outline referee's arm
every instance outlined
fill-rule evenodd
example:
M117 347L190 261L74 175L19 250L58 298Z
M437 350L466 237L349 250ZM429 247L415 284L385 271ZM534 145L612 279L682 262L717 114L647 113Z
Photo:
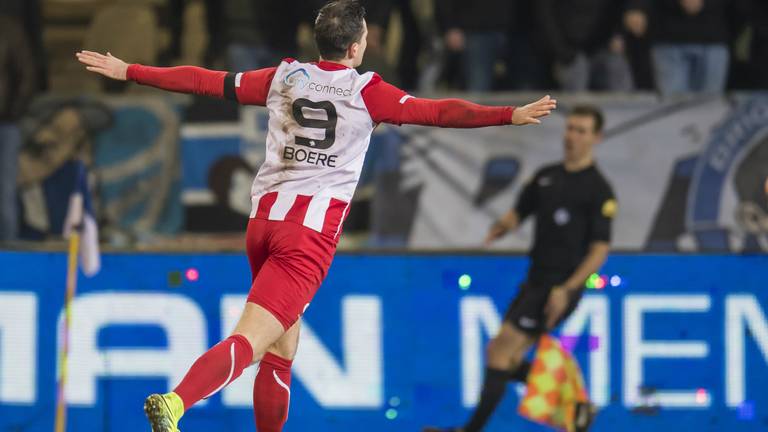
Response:
M496 222L492 225L486 237L484 244L488 246L496 240L502 237L510 231L516 230L524 219L534 212L537 204L535 187L537 175L525 185L523 190L518 199L517 204Z
M552 328L557 322L567 307L567 298L582 287L589 276L599 270L606 260L610 249L611 231L612 220L617 210L617 204L610 187L606 185L604 189L596 194L590 213L591 217L588 236L590 243L588 253L573 273L562 285L554 287L545 309L548 328Z
M560 287L569 290L575 291L581 288L589 276L598 271L602 266L607 258L610 248L609 242L604 241L595 241L590 244L588 253L574 272Z
M562 288L570 290L577 290L581 288L589 276L599 270L607 258L610 248L612 222L617 210L617 204L611 188L607 184L597 190L589 212L590 216L588 238L590 242L589 251L572 275L563 283Z

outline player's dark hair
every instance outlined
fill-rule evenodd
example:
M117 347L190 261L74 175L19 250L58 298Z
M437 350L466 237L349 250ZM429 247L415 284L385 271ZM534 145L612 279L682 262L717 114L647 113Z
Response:
M602 112L598 107L591 105L578 105L573 107L569 113L569 116L589 117L593 117L594 133L601 133L603 129L604 123L604 116Z
M344 58L348 48L352 43L359 42L363 35L364 31L365 8L356 0L336 0L327 4L320 9L316 18L314 35L317 47L322 58L328 60L339 60Z

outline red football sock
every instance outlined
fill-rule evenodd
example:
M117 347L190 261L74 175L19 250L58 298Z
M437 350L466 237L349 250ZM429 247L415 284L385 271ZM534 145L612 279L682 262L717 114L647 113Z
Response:
M196 360L174 392L180 396L186 410L202 399L210 397L241 375L244 369L250 365L253 359L253 351L248 339L241 335L233 335L214 346Z
M288 417L290 398L291 369L292 361L267 352L260 363L258 373L255 380L253 392L255 419L258 432L281 432Z

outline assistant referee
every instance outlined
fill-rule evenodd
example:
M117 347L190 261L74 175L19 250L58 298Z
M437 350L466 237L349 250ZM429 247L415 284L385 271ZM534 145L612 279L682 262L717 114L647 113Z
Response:
M515 229L529 216L535 217L535 234L533 246L530 252L531 264L526 280L508 309L499 334L491 340L487 348L487 368L479 404L469 422L463 428L443 429L447 432L478 432L482 429L503 397L509 380L525 381L531 365L523 359L540 334L555 327L574 311L582 295L586 279L600 268L608 255L612 221L617 211L617 204L611 186L595 164L593 153L594 146L601 141L604 119L600 110L592 106L578 106L569 112L564 138L564 162L541 168L525 186L514 208L492 226L485 241L487 245ZM586 430L591 421L592 411L587 407L582 416L577 416L576 430ZM436 432L442 429L425 428L425 432Z

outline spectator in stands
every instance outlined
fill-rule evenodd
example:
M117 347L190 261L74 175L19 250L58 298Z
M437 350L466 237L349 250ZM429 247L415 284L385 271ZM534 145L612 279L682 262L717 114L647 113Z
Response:
M22 143L20 132L17 122L26 109L36 89L37 80L33 57L22 26L17 18L0 15L0 241L14 240L18 232L18 214L16 202L16 182L18 162L18 153Z
M170 34L169 45L165 52L161 53L159 61L162 65L172 64L180 59L182 55L182 41L184 33L185 17L185 12L191 1L187 0L167 0L165 7L160 8L159 20L163 25L167 26ZM223 60L222 56L225 47L222 41L222 18L223 2L219 0L204 0L205 10L205 22L208 39L208 44L205 54L205 64L214 64L219 60Z
M158 14L159 21L168 27L170 39L166 51L160 54L159 63L165 65L171 64L176 59L180 58L182 53L182 41L184 26L184 13L186 6L186 0L168 0L165 10L160 9L162 13ZM206 7L206 20L210 16L210 12ZM210 39L208 44L211 45Z
M624 39L625 48L627 60L630 64L633 81L635 90L652 91L656 89L651 56L651 49L650 42L645 35L638 36L631 32L625 27L622 32Z
M630 66L625 55L624 41L620 33L620 24L622 9L620 2L613 0L536 0L536 13L546 50L553 60L555 78L563 90L570 91L602 90L615 91L632 91L633 83Z
M476 0L472 2L464 0L446 0L436 2L437 10L445 30L445 39L446 47L451 51L463 53L462 64L467 82L467 89L471 91L488 91L492 89L496 65L500 60L504 58L505 48L508 42L508 32L514 17L517 0Z
M640 37L649 35L652 46L652 58L657 88L663 95L697 92L711 93L722 92L726 85L730 53L729 52L728 0L629 0L628 9L624 17L625 26L634 35Z
M366 10L366 18L368 29L368 35L367 40L368 48L377 51L382 49L384 44L385 34L393 8L395 7L395 3L399 3L399 0L365 0L361 1Z
M358 69L360 72L374 71L381 75L385 80L394 84L400 86L400 81L392 61L393 59L388 58L386 50L386 34L391 14L395 5L400 0L361 0L360 2L366 10L366 19L368 31L366 55L364 61Z
M224 23L221 27L225 33L223 39L227 46L229 61L232 69L238 71L252 70L276 64L281 58L298 56L297 34L300 23L310 22L315 13L324 2L317 0L290 2L282 0L223 0L222 19Z
M419 77L419 56L422 48L421 31L419 23L414 10L414 0L363 0L362 3L366 9L366 17L368 30L366 58L362 67L367 70L375 70L387 81L397 85L405 90L413 90L417 88ZM386 64L385 42L389 25L394 11L398 11L402 38L396 65Z
M754 74L756 78L756 86L761 89L768 89L768 3L764 0L753 0L751 3L752 7L751 14L751 22L753 29L753 36L751 57L754 69Z
M0 15L12 17L17 20L25 33L28 44L33 53L37 76L37 88L44 91L48 88L47 65L47 58L43 43L43 24L41 0L0 0Z
M530 0L517 3L512 24L508 34L509 42L506 53L506 69L501 87L505 90L515 90L520 91L525 90L550 89L554 86L547 62L547 56L542 53L542 43L537 40L537 30L538 23L530 17L535 16L536 4Z

